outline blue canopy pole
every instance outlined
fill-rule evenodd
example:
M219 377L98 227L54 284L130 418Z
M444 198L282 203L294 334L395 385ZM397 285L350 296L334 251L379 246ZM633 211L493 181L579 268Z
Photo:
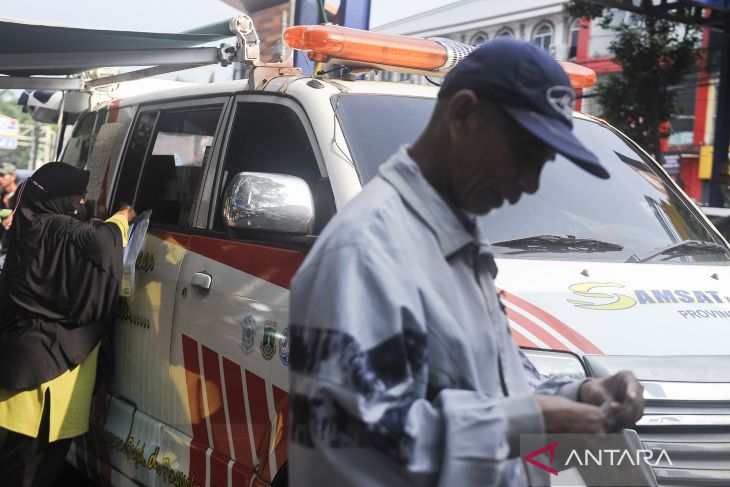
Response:
M365 30L369 30L369 25L371 5L371 0L343 0L343 7L340 8L344 10L344 16L343 26Z
M341 20L340 25L353 28L367 30L369 29L370 9L370 0L341 0L338 16ZM323 23L321 0L296 0L295 9L295 16L293 25L317 25ZM314 67L315 63L308 60L305 54L300 51L295 51L294 66L301 68L304 74L309 74Z
M293 25L319 25L322 21L320 11L319 0L296 0L295 9L295 16ZM310 72L314 69L315 63L309 60L306 54L298 50L294 50L294 66L301 68L303 74L315 74Z

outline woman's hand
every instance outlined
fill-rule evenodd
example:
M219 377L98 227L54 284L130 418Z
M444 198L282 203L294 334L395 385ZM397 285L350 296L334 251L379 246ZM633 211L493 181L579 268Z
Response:
M127 219L128 223L132 223L136 216L136 213L132 205L122 205L121 209L116 214L122 216Z

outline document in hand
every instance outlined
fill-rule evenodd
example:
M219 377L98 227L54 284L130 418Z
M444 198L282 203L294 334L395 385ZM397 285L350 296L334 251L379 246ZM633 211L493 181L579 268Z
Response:
M132 297L135 286L135 280L136 262L140 252L143 247L152 211L153 210L146 210L137 216L130 229L127 245L124 250L123 261L123 273L120 294L123 297Z

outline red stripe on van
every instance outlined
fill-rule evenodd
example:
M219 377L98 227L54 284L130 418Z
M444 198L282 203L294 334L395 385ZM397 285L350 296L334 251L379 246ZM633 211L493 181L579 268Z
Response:
M211 487L228 487L228 464L230 459L215 450L211 452L210 467L211 472L210 483Z
M189 448L190 463L188 474L191 480L191 485L204 485L206 481L206 473L207 467L206 456L208 449L206 443L192 439Z
M238 463L234 463L232 467L232 487L243 486L244 484L249 485L250 483L250 475L246 473L243 466Z
M189 243L189 250L277 285L288 289L292 278L306 256L301 252L254 244L233 241L209 237L192 236Z
M227 358L223 357L223 364L224 380L226 387L226 392L235 460L236 462L241 464L253 471L254 466L246 417L246 406L244 399L241 370L239 366Z
M534 343L519 332L513 328L510 328L511 334L515 343L520 347L540 348Z
M190 455L189 476L197 479L199 484L205 483L206 473L206 454L208 439L202 397L202 390L200 376L200 367L198 354L197 343L186 335L182 335L182 345L187 391L193 436L190 445Z
M265 380L250 371L246 370L246 380L248 396L248 404L250 412L254 441L259 459L259 474L264 481L270 482L269 462L268 460L270 433L270 426Z
M203 366L209 419L212 431L213 449L230 458L231 454L229 445L227 424L223 399L223 393L218 354L209 348L203 345L202 348Z
M149 233L172 244L181 246L206 257L272 283L288 289L292 278L305 258L302 252L260 245L210 237L196 236L191 236L174 232L163 231L156 229L150 229Z
M568 347L527 317L508 307L505 307L505 311L508 318L510 320L521 326L533 335L539 340L546 344L551 349L569 351Z
M147 232L165 241L170 244L185 248L187 244L190 239L189 235L157 230L158 229L151 229Z
M559 319L549 313L517 296L506 291L502 291L499 295L509 302L518 306L541 320L555 331L574 345L578 349L584 353L591 354L604 354L601 350L591 342Z
M287 460L288 442L288 438L287 434L288 430L289 400L289 394L285 391L275 386L272 386L273 397L277 414L277 423L275 427L275 435L274 444L277 467L280 470Z

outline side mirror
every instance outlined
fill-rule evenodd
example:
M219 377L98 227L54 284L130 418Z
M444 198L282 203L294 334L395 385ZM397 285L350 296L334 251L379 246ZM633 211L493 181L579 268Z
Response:
M232 230L246 230L283 233L298 235L307 235L312 233L314 218L314 207L312 195L309 186L303 179L293 176L268 173L243 172L236 175L227 188L224 196L223 215L227 227Z

